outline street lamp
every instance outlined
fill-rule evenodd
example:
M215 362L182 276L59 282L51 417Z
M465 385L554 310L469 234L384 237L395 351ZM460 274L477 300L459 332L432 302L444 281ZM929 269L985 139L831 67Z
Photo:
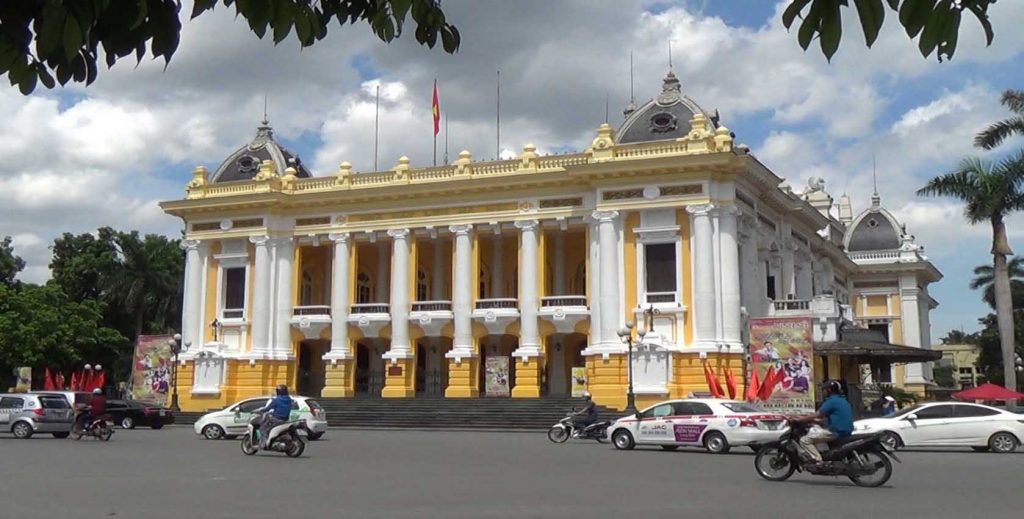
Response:
M178 358L179 354L183 351L187 351L191 345L191 342L185 343L183 349L181 334L174 334L167 342L174 356L172 366L172 397L170 409L175 413L180 412L180 408L178 404L178 385L177 380Z
M1017 373L1021 373L1024 372L1024 360L1020 355L1016 355L1014 360L1015 368L1014 368ZM1020 377L1018 377L1017 382L1018 388L1013 388L1014 390L1018 390L1020 385Z
M618 336L627 343L628 377L627 402L626 412L630 414L637 414L637 410L635 404L635 396L633 388L633 364L632 360L633 346L633 342L632 335L635 325L632 321L627 321L625 326L617 332ZM640 333L646 334L646 330Z

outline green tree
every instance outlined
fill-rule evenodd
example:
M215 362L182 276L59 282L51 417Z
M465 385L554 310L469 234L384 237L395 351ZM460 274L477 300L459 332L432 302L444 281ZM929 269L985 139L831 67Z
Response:
M955 375L954 374L954 369L952 365L946 365L942 366L937 366L933 367L933 378L935 383L942 388L951 388L958 387Z
M106 291L104 283L112 274L118 265L118 254L115 240L116 232L109 227L99 228L96 234L86 233L76 235L65 233L55 240L52 248L52 258L49 266L52 276L51 281L57 285L68 295L74 299L101 299L105 297Z
M149 52L154 59L160 58L169 63L178 46L181 32L181 0L10 0L0 2L0 71L27 96L41 82L47 89L70 81L91 84L98 75L97 62L102 54L108 69L120 59L133 55L138 63ZM281 43L293 33L302 47L310 46L326 37L330 24L336 21L339 26L364 21L382 41L389 42L400 36L410 14L415 24L415 40L432 48L440 37L445 52L454 53L460 44L459 30L447 22L438 0L219 0L195 0L191 19L213 10L218 3L234 9L238 17L245 19L253 33L262 39L270 32L275 43Z
M113 367L118 356L127 348L127 340L116 330L103 326L102 304L91 300L75 300L69 297L57 286L24 284L18 290L0 285L0 374L10 373L12 368L19 366L49 367L62 370L75 367L82 361L101 363Z
M0 285L4 285L11 288L17 284L15 277L25 268L25 262L19 257L14 254L12 240L9 236L0 240Z
M1016 256L1008 262L1007 268L1010 279L1012 307L1015 309L1024 308L1024 257ZM971 281L969 286L973 290L983 289L983 299L990 307L995 308L995 291L994 284L995 278L993 266L981 265L974 268L975 277Z
M992 246L995 304L1004 368L1004 379L1007 384L1015 385L1014 359L1015 336L1011 288L1007 257L1013 254L1008 241L1005 223L1005 218L1013 212L1024 208L1024 150L995 163L976 158L964 159L955 171L933 178L916 193L922 196L942 196L957 199L965 204L965 217L970 224L989 223L992 228Z
M890 10L898 15L898 21L911 40L917 37L919 51L926 58L934 52L940 62L953 57L958 41L961 18L966 11L976 18L984 30L987 44L991 45L994 35L987 11L996 0L884 0ZM821 49L826 58L830 60L838 49L842 36L842 11L850 6L849 0L791 0L782 16L783 25L788 29L792 28L797 18L801 19L797 33L798 42L804 50L808 49L814 38L818 37ZM866 42L869 49L876 40L886 17L886 10L883 0L853 0Z
M980 349L978 358L975 364L979 374L987 381L1011 387L1005 380L1005 372L1001 339L997 317L993 313L987 316L978 320L983 327L979 334L978 344ZM1014 311L1014 328L1017 336L1024 336L1024 310ZM1018 346L1014 354L1024 356L1024 347ZM1013 369L1012 358L1009 366Z
M183 257L178 240L171 240L163 236L150 234L141 239L137 231L118 233L115 238L118 255L118 265L105 282L108 302L119 307L131 317L133 325L129 338L133 340L146 331L147 318L162 330L173 325L174 316L178 315L183 269Z
M961 330L954 329L947 332L946 336L945 336L939 340L944 344L977 344L979 339L977 332L968 334Z
M1010 118L999 121L993 124L976 136L975 141L975 146L985 149L992 149L998 146L1006 139L1013 135L1024 135L1024 90L1005 90L1000 101L1014 114Z

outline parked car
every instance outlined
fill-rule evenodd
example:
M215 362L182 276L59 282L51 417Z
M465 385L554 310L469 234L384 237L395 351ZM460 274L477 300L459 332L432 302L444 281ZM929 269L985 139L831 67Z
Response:
M171 410L156 405L134 400L108 400L107 405L107 412L112 422L119 425L124 429L132 429L138 426L147 426L153 429L160 429L165 425L174 423L174 415Z
M204 438L212 440L224 438L233 438L245 432L253 411L263 408L268 404L270 397L259 397L244 400L222 410L205 414L197 420L194 426L194 432ZM305 420L310 431L309 440L316 440L322 437L327 431L327 418L326 411L313 398L300 396L292 396L292 410L289 420Z
M712 453L726 453L734 446L751 446L777 440L786 426L785 417L778 414L766 412L746 402L714 399L682 399L658 403L636 414L617 419L609 429L609 436L617 449L630 450L636 445L657 445L666 450L675 450L682 446L702 447Z
M1013 452L1024 440L1024 415L1014 413L989 406L970 403L950 402L935 402L916 405L899 411L892 416L855 421L855 434L884 433L884 442L891 448L925 446L957 446L970 447L976 451Z
M65 438L70 435L73 418L73 412L69 403L66 398L60 395L35 394L27 393L16 393L12 394L0 394L0 431L9 431L18 439L27 439L37 433L50 433L56 438Z
M47 390L41 390L39 391L30 391L30 394L51 395L61 395L67 400L73 409L88 405L88 401L92 396L92 392L82 391Z

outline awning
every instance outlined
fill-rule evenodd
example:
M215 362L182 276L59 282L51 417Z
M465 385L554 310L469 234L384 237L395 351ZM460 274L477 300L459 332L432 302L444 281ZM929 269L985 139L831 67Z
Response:
M873 330L854 328L840 330L840 341L814 343L815 354L856 357L860 363L868 363L872 361L882 361L892 363L911 363L932 361L941 359L943 352L889 343L881 334Z
M977 387L955 393L951 397L962 400L978 401L976 400L989 401L1024 400L1024 394L991 383L987 383Z

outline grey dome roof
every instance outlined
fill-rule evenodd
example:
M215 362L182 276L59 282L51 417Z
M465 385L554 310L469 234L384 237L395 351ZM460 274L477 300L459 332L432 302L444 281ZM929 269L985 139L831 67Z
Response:
M664 79L661 94L635 110L632 105L625 111L626 119L616 133L619 144L675 139L686 136L691 130L690 121L695 114L702 113L707 117L709 131L713 132L718 126L719 116L716 110L714 115L709 114L688 97L682 94L680 81L670 70Z
M283 175L286 168L293 166L296 170L296 176L300 178L307 178L312 176L302 163L299 157L283 147L273 137L273 133L268 121L264 120L258 128L256 137L248 144L243 146L230 155L217 169L209 181L213 183L250 180L257 174L261 161L270 160L274 162L278 174Z
M876 193L872 198L872 206L860 214L852 223L846 235L846 248L849 252L899 249L902 242L901 238L904 233L900 224L891 213L881 207L879 198Z

